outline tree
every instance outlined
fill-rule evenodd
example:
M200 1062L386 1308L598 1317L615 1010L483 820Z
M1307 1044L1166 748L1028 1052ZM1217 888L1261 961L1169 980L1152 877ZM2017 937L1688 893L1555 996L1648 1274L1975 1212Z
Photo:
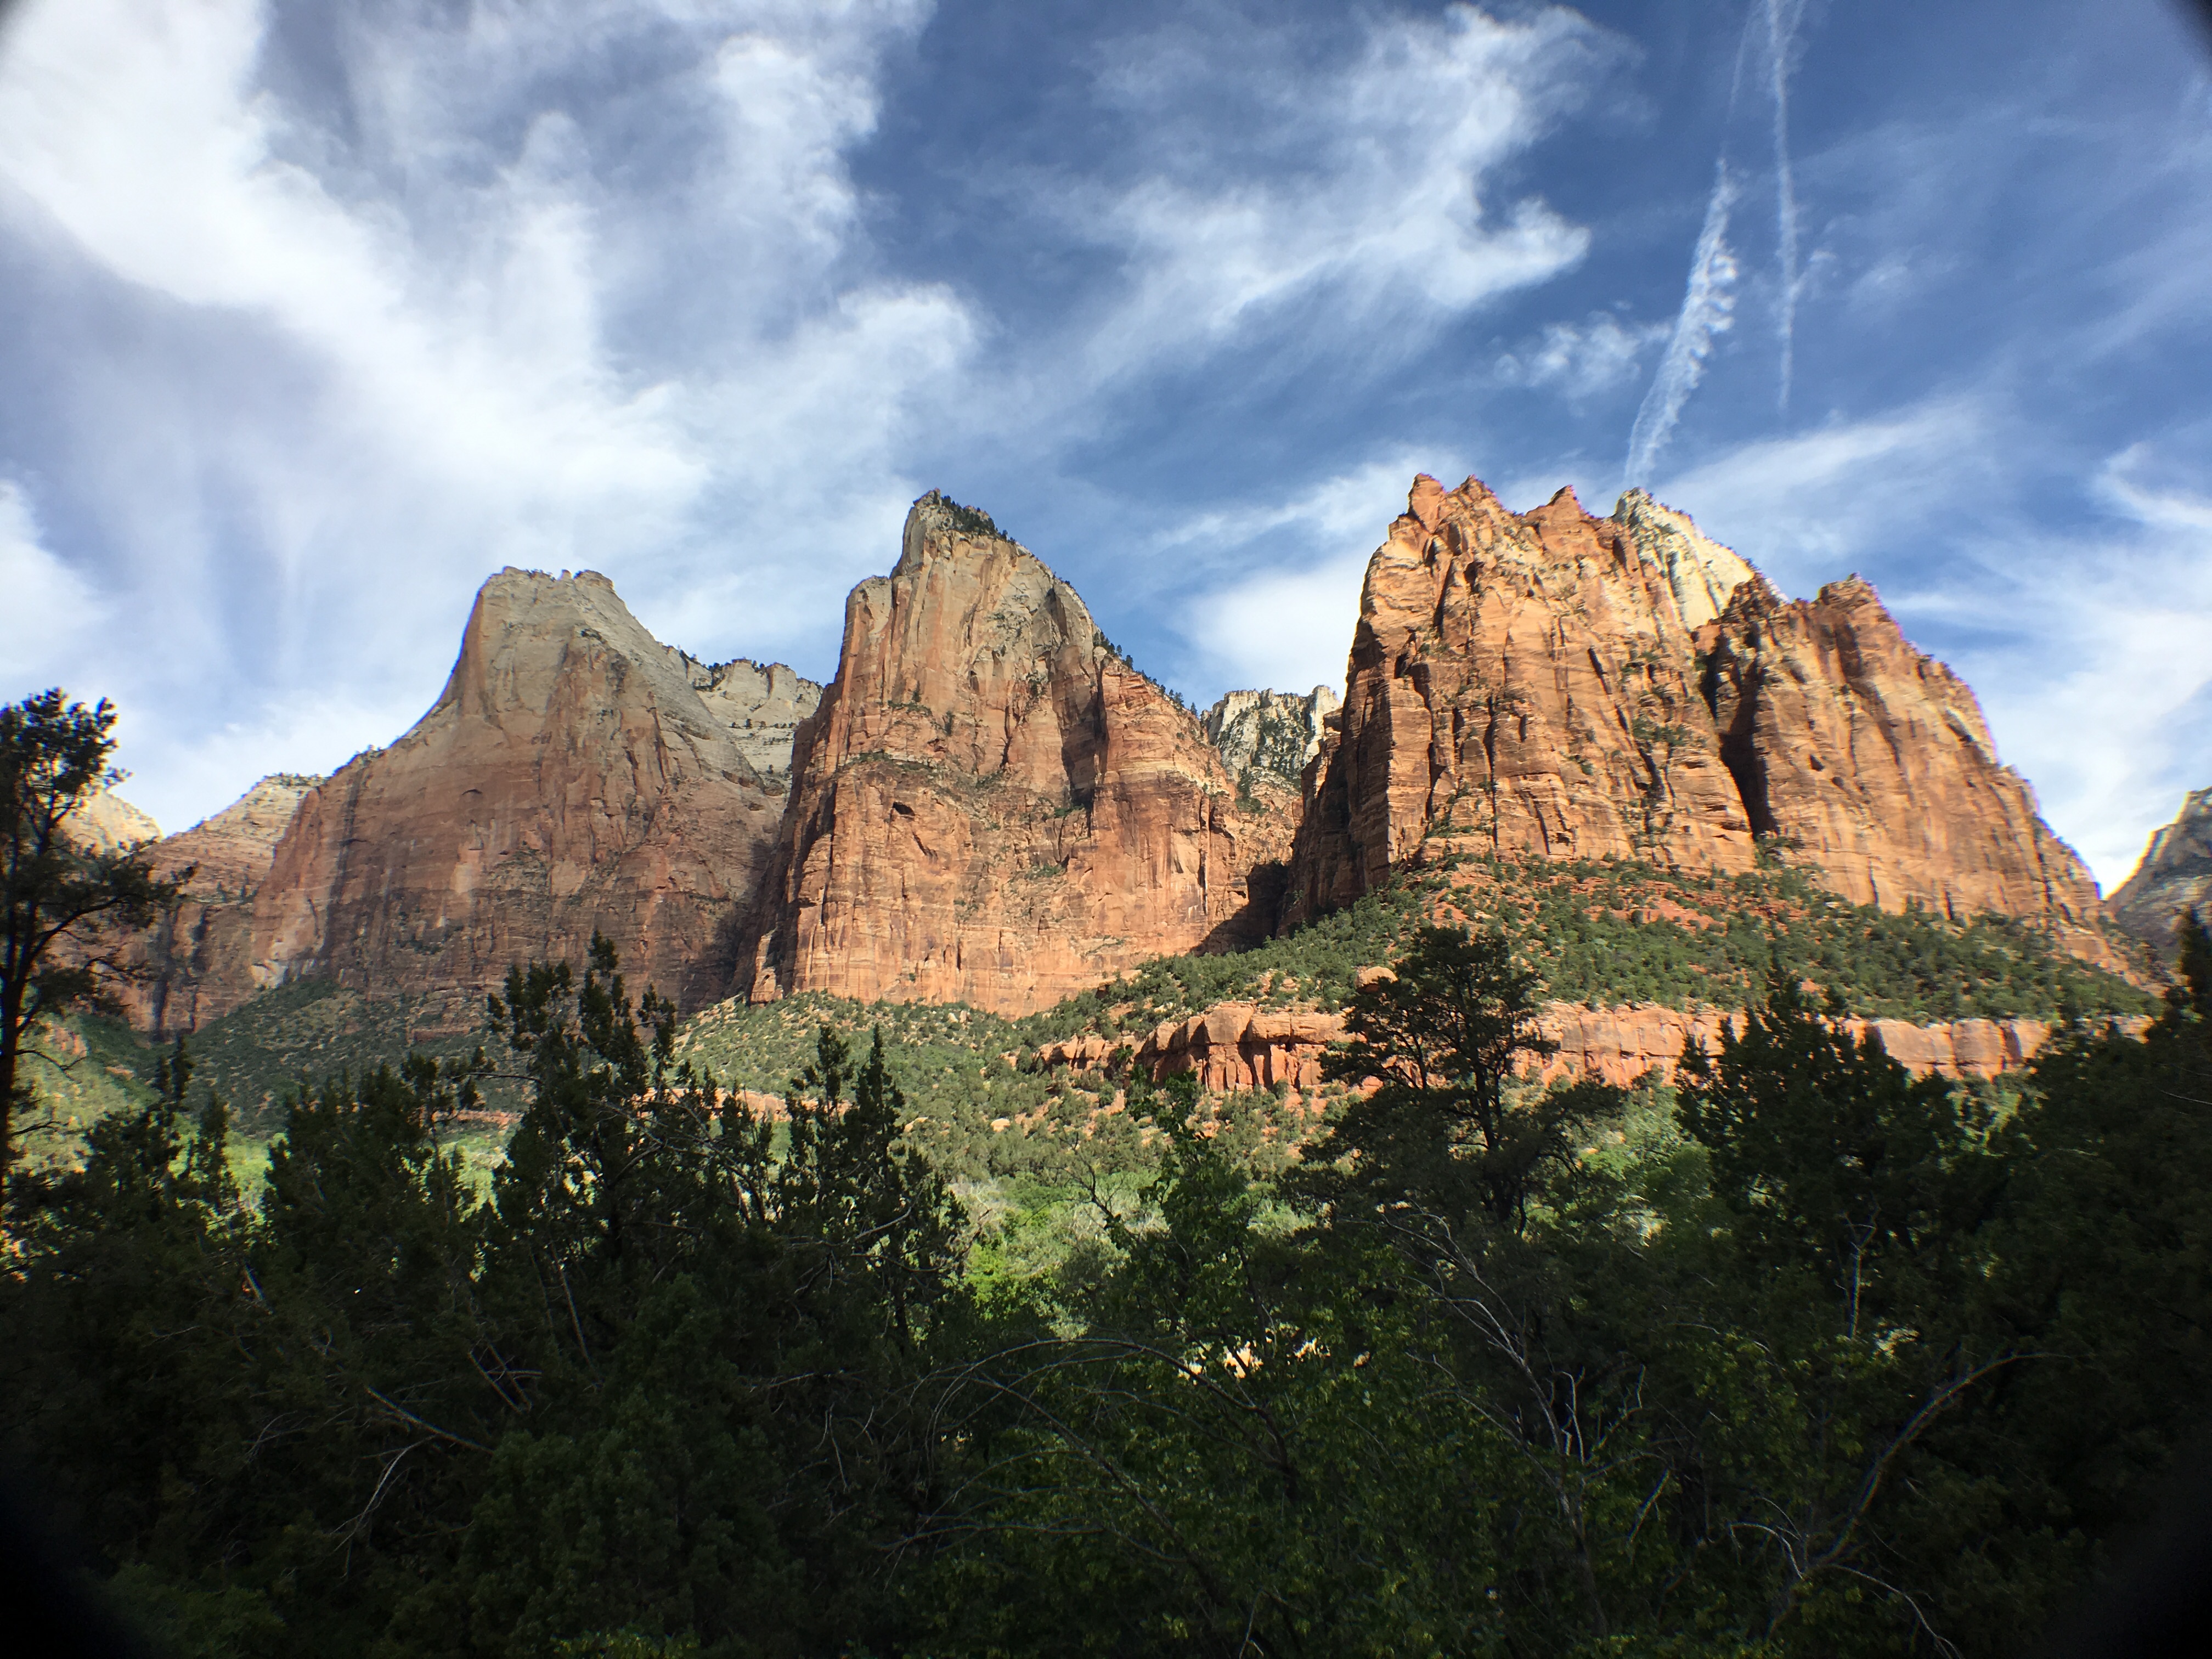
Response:
M76 1007L108 1004L113 982L130 975L112 949L118 934L146 927L174 902L191 870L166 880L155 876L141 846L105 852L85 847L69 832L70 815L125 775L112 764L115 710L105 699L89 709L55 688L0 709L0 1188L4 1186L16 1154L15 1119L30 1101L20 1069L27 1038L40 1022Z
M1352 1167L1316 1177L1316 1194L1340 1204L1356 1190L1379 1203L1414 1202L1454 1218L1477 1210L1495 1227L1516 1233L1527 1224L1529 1204L1547 1174L1572 1164L1571 1127L1615 1107L1613 1091L1565 1088L1508 1103L1508 1085L1523 1059L1543 1060L1558 1048L1537 1025L1537 975L1516 965L1504 934L1431 927L1422 928L1393 975L1379 977L1356 991L1346 1018L1350 1043L1324 1063L1333 1079L1379 1085L1369 1097L1349 1106L1307 1161L1322 1168L1350 1157Z

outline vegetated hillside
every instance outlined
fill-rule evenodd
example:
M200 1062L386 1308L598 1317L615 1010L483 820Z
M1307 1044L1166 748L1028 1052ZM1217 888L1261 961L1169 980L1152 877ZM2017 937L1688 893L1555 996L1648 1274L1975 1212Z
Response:
M678 1054L726 1087L781 1096L814 1054L818 1031L826 1025L862 1051L880 1030L891 1072L907 1102L904 1133L946 1176L969 1183L1003 1180L1063 1182L1080 1172L1105 1173L1150 1167L1158 1132L1144 1102L1117 1103L1121 1079L1042 1072L1034 1062L1037 1045L1081 1026L1073 1005L1014 1020L963 1006L862 1003L812 993L757 1007L732 1000L688 1020L678 1042ZM1213 1103L1217 1130L1243 1155L1266 1167L1300 1135L1304 1126L1274 1093L1261 1093Z
M1432 917L1502 927L1555 1000L1600 1006L1646 1001L1676 1007L1743 1007L1759 998L1771 966L1781 964L1857 1016L1929 1023L1967 1018L2060 1019L2070 1008L2088 1014L2151 1012L2156 1001L2136 986L2069 956L2034 925L2001 915L1957 921L1915 908L1894 914L1841 900L1805 873L1781 866L1729 876L1669 869L1620 860L1566 862L1462 856L1444 860L1246 953L1156 959L1133 975L1022 1023L1041 1042L1084 1029L1134 1033L1225 1000L1335 1006L1349 997L1358 967L1389 962L1413 929Z
M959 1006L866 1004L813 994L755 1007L732 1000L687 1022L678 1051L724 1085L780 1095L809 1057L822 1024L860 1044L879 1029L909 1108L911 1138L961 1176L1048 1175L1067 1166L1071 1150L1097 1166L1115 1167L1143 1152L1147 1136L1127 1142L1131 1115L1112 1112L1114 1080L1039 1072L1033 1057L1041 1045L1088 1030L1139 1040L1154 1026L1225 1001L1336 1007L1350 998L1358 969L1393 961L1419 926L1435 917L1501 926L1544 976L1552 999L1601 1006L1638 1001L1734 1008L1755 1003L1778 962L1855 1015L1916 1021L2149 1012L2154 1000L2126 981L2079 962L2029 924L1996 916L1957 922L1916 909L1896 915L1844 902L1787 867L1717 877L1620 861L1579 863L1463 859L1407 879L1248 951L1158 957L1117 981L1020 1018ZM1305 1126L1270 1094L1221 1103L1238 1139L1258 1148L1297 1138Z
M82 1158L83 1131L96 1120L121 1107L143 1105L155 1096L151 1082L155 1054L126 1024L97 1016L80 1013L40 1025L29 1043L22 1076L32 1089L38 1106L22 1122L22 1152L27 1167L35 1170L72 1167Z

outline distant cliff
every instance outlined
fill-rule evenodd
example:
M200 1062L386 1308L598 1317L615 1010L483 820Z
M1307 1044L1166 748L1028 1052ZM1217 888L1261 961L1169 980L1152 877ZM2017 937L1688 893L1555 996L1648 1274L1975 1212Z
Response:
M1112 648L1073 588L979 514L932 493L914 505L893 572L862 583L849 595L838 675L794 745L793 797L747 933L736 988L757 1002L808 990L869 1000L964 1001L1000 1012L1023 1012L1089 988L1146 957L1264 937L1279 906L1267 869L1289 852L1297 794L1270 776L1240 788L1196 720Z
M2045 924L2085 956L2111 961L2094 878L2041 820L2027 782L1999 762L1972 692L1946 668L1911 647L1867 583L1832 583L1811 601L1785 602L1739 556L1701 536L1688 519L1631 491L1609 519L1588 514L1568 490L1528 514L1513 514L1474 479L1449 492L1425 476L1369 565L1353 637L1341 727L1326 740L1293 861L1291 921L1345 903L1425 852L1489 850L1559 859L1627 858L1723 872L1748 869L1765 848L1812 870L1843 896L1893 909L1915 902L1957 916L1990 910Z
M2212 926L2212 787L2186 794L2177 819L2155 832L2135 872L2111 896L2110 908L2118 924L2136 937L2164 948L2172 945L2175 924L2193 906L2208 926Z
M1322 744L1325 721L1339 709L1339 700L1334 690L1323 684L1304 695L1268 690L1237 690L1227 693L1201 716L1202 729L1221 754L1231 775L1241 779L1255 769L1296 784Z

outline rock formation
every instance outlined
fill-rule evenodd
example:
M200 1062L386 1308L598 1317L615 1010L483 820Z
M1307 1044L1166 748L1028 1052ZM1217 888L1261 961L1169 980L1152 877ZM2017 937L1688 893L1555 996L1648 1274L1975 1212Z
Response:
M1234 690L1224 695L1200 719L1205 733L1220 751L1230 775L1239 779L1255 768L1296 784L1322 744L1325 720L1339 708L1339 700L1333 689L1322 684L1304 696L1267 690Z
M757 1002L811 990L866 1000L960 1001L1003 1012L1025 1012L1088 988L1147 957L1264 937L1279 899L1266 866L1286 854L1296 826L1297 793L1258 777L1245 798L1195 720L1109 645L1073 589L978 514L931 493L909 513L896 568L850 593L837 678L797 734L792 797L745 939L736 988Z
M1263 1009L1252 1003L1224 1003L1183 1020L1165 1022L1133 1044L1091 1032L1045 1045L1037 1056L1044 1067L1097 1072L1122 1053L1157 1079L1180 1073L1193 1073L1211 1091L1247 1091L1281 1085L1310 1091L1322 1083L1322 1057L1346 1035L1343 1018L1333 1012ZM1711 1010L1690 1012L1650 1004L1591 1009L1573 1004L1550 1003L1539 1014L1539 1029L1561 1046L1538 1073L1544 1079L1588 1076L1625 1087L1651 1073L1670 1082L1688 1040L1717 1054L1720 1028L1734 1016ZM1888 1054L1916 1075L1989 1078L2027 1066L2049 1038L2051 1026L2033 1019L1969 1019L1918 1026L1902 1020L1844 1021L1852 1035L1874 1031ZM2137 1035L2148 1021L2133 1017L2118 1022L2124 1030Z
M252 969L253 907L281 840L305 796L325 781L319 777L280 773L262 778L236 803L185 831L161 841L151 859L158 872L173 877L190 869L182 905L149 934L134 957L146 971L124 989L121 997L134 1024L155 1032L189 1031L242 1004L256 989Z
M134 844L161 840L161 831L154 818L111 790L103 790L81 803L62 820L62 830L73 842L96 852L114 852Z
M2155 831L2133 874L2112 895L2109 909L2122 927L2137 938L2166 950L2172 945L2174 924L2193 906L2208 926L2212 926L2212 787L2187 793L2176 820Z
M763 708L765 699L703 699L693 660L652 639L599 574L554 576L509 568L489 580L477 596L454 670L435 706L391 747L357 757L302 799L254 904L251 976L257 986L317 976L385 993L469 992L497 984L510 963L538 957L580 961L595 930L616 943L633 986L654 985L687 1007L718 996L729 975L729 927L763 864L782 799L740 747L744 708Z
M788 781L793 742L799 724L818 708L823 688L781 664L762 665L744 658L719 665L699 665L687 658L692 685L714 717L727 727L740 753L764 779Z
M1813 601L1786 603L1735 554L1701 536L1689 520L1632 490L1607 520L1587 514L1568 489L1528 515L1513 514L1474 479L1449 492L1425 475L1367 569L1340 722L1308 775L1309 799L1293 866L1291 921L1346 903L1426 850L1462 849L1560 859L1613 856L1727 872L1750 867L1764 836L1847 897L1895 908L1917 902L1956 915L1992 910L2047 924L2086 955L2109 962L2089 872L2042 823L2026 781L1999 763L1972 693L1947 669L1912 649L1863 581L1834 583Z

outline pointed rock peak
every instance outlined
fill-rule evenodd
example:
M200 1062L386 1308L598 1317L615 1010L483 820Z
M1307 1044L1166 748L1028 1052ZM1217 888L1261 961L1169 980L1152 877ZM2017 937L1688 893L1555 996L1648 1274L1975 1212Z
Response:
M1417 475L1409 491L1407 513L1432 532L1443 523L1449 497L1440 481L1425 472Z
M1714 619L1727 609L1737 589L1759 575L1751 565L1729 548L1704 536L1688 515L1661 504L1641 489L1631 489L1621 495L1612 517L1628 532L1640 557L1666 577L1686 627L1696 629Z
M64 831L80 845L99 852L113 852L137 843L160 840L161 833L157 823L148 813L107 789L81 802L64 820Z
M1528 516L1534 518L1547 518L1565 515L1579 518L1588 517L1572 485L1563 485L1543 506Z
M1019 545L999 529L988 512L957 501L933 489L913 502L902 533L901 558L894 575L930 556L933 551L949 551L962 544Z

